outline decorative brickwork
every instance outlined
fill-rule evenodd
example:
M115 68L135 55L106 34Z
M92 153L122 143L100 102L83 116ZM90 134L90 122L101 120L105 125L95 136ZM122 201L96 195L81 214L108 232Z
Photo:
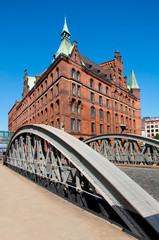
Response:
M140 97L140 89L135 89L127 88L127 78L124 76L122 59L118 51L116 52L113 60L97 65L79 53L76 40L71 46L69 36L65 28L63 33L60 47L51 65L40 75L36 75L34 85L31 89L29 88L27 72L25 69L24 84L24 88L21 102L16 102L8 114L8 129L14 131L21 126L25 124L30 124L41 123L51 125L59 128L81 139L85 139L94 135L110 133L117 133L121 132L120 124L125 124L128 133L141 134L141 120Z

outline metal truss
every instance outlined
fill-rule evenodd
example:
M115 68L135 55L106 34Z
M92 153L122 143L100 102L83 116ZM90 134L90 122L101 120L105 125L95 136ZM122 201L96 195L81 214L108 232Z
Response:
M126 175L101 155L84 143L70 135L58 129L44 125L25 125L16 132L9 143L5 157L4 164L14 170L51 191L63 197L85 209L92 211L114 223L121 225L125 231L127 231L140 239L157 239L159 232L159 203L154 199L138 185Z
M149 138L131 134L109 134L107 135L102 135L91 138L85 141L88 145L105 157L111 162L116 163L140 164L149 165L159 165L159 141L154 139Z

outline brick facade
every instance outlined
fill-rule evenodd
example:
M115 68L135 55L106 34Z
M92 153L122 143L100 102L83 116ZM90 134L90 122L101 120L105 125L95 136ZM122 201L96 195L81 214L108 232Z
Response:
M27 71L25 69L24 84L24 88L21 102L16 102L8 114L8 130L14 131L24 124L39 124L41 123L51 125L59 128L81 139L85 139L94 135L113 133L117 133L121 132L120 124L126 125L128 134L129 133L141 134L141 120L140 97L140 89L133 89L129 90L127 87L127 78L124 76L122 59L119 52L115 52L115 56L113 60L97 65L82 55L78 51L77 43L74 40L71 54L67 55L62 53L56 56L52 64L40 75L36 75L34 85L31 89L29 87Z

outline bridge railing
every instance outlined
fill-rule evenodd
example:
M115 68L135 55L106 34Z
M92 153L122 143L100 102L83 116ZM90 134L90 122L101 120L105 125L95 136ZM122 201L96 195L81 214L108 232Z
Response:
M109 134L105 135L102 135L98 136L85 140L85 143L98 152L106 158L111 162L125 164L123 163L132 164L154 165L159 165L159 141L157 140L132 134Z
M130 232L139 239L158 239L159 231L159 203L130 178L100 154L92 149L84 143L63 131L46 125L38 124L40 125L26 125L17 130L9 142L4 161L4 165L7 166L37 183L85 209L93 211L112 222L116 222L125 229Z

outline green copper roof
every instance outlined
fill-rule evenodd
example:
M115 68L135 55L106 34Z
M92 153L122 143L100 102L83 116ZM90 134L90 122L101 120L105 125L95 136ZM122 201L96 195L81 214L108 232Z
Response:
M34 86L34 82L35 84L36 78L34 77L29 77L28 75L28 82L29 90L31 90Z
M139 89L139 87L136 80L135 75L133 70L131 70L131 72L129 74L129 81L128 88L129 90L134 89Z
M65 19L63 30L62 32L64 32L64 31L70 34L68 29L66 21L66 16Z
M71 45L70 40L70 33L69 33L66 21L66 17L65 20L63 30L61 36L61 43L59 48L56 54L55 53L55 58L56 58L62 53L66 55L67 56L69 56L70 55L72 51L74 46Z

